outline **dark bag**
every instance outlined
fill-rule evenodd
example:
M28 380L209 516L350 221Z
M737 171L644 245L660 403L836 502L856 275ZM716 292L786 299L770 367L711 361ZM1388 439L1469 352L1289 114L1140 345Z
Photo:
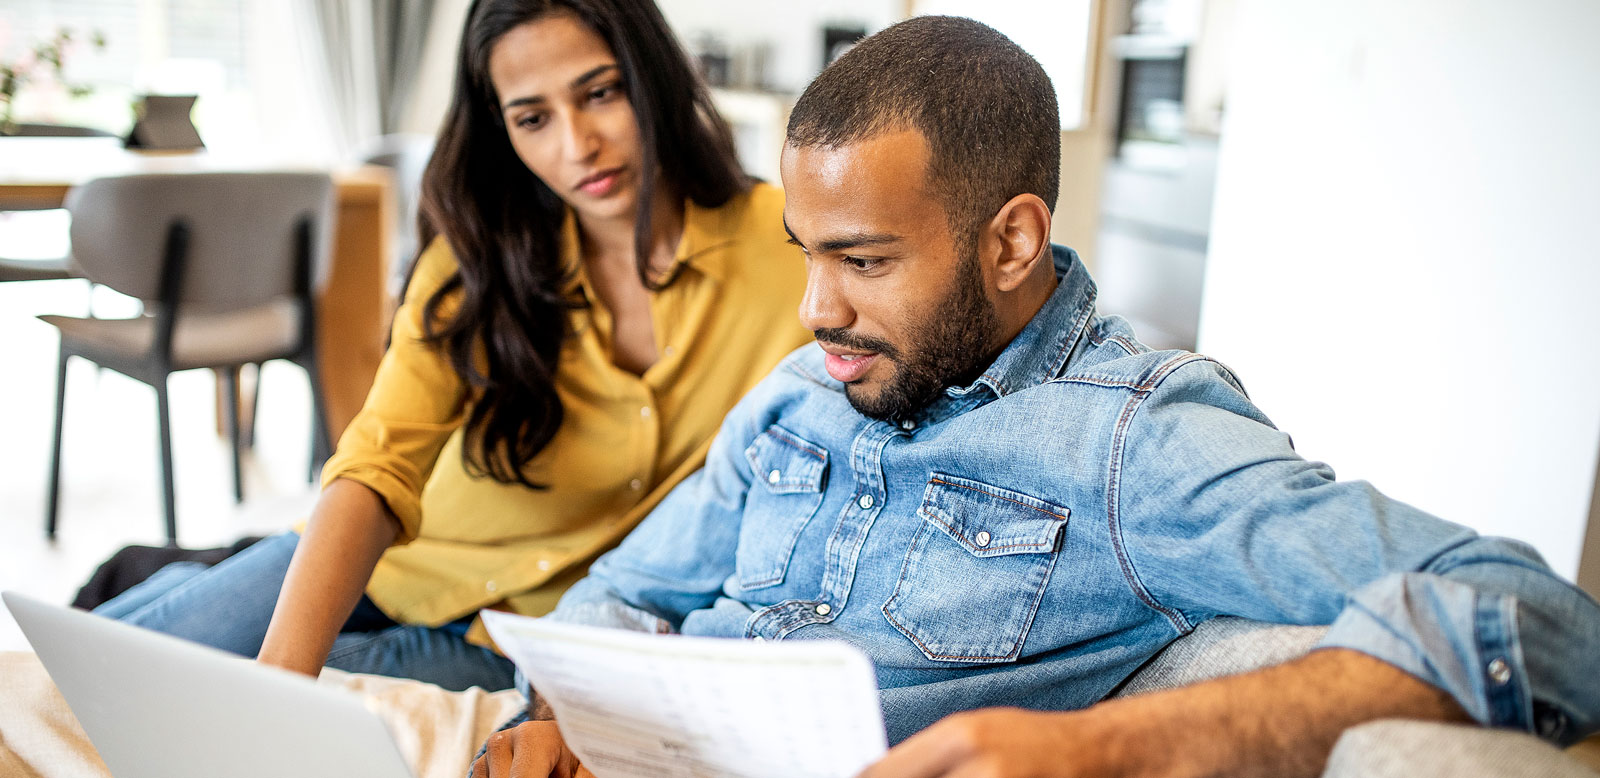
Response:
M92 610L148 578L167 564L182 561L198 562L209 566L214 565L259 541L262 537L246 537L227 547L207 549L188 549L172 546L157 547L134 545L122 548L100 565L88 581L79 591L72 605L77 608Z

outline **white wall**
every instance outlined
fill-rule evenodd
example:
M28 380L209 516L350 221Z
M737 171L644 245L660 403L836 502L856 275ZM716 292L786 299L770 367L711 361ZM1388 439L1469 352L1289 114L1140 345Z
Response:
M802 2L787 0L656 0L664 16L685 47L694 52L699 34L709 31L715 33L730 49L746 45L762 43L772 46L767 74L768 85L775 90L799 94L822 68L822 26L862 27L870 34L900 19L904 6L903 0L809 0Z
M814 0L806 3L787 0L658 0L658 5L675 34L692 53L698 35L712 30L730 49L764 42L770 46L767 79L772 88L797 95L821 69L822 27L827 24L860 26L872 33L900 19L904 0ZM448 106L454 76L456 49L470 0L440 0L434 15L434 26L425 51L423 69L404 122L404 131L435 134Z
M1485 532L1529 540L1563 576L1576 573L1600 447L1600 171L1600 4L1590 0L1461 3L1456 0L1243 0L1239 9L1200 334L1200 349L1237 368L1253 397L1309 458L1329 461L1343 478L1368 478L1387 494Z

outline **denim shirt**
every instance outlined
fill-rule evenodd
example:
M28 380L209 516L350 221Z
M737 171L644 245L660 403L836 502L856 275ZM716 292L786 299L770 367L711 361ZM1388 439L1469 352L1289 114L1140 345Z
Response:
M641 630L762 640L837 639L860 647L875 662L890 739L897 742L952 711L999 705L1066 711L1098 702L1165 646L1213 616L1230 615L1278 623L1332 625L1321 644L1370 653L1447 692L1480 723L1526 730L1566 744L1600 723L1600 605L1552 573L1532 549L1514 541L1485 538L1387 497L1365 482L1337 482L1329 466L1300 458L1225 367L1199 354L1149 351L1119 318L1095 315L1093 283L1071 249L1054 247L1059 284L1046 304L975 382L947 391L916 417L894 425L854 412L814 343L793 353L728 415L701 471L681 484L636 530L563 597L554 618Z

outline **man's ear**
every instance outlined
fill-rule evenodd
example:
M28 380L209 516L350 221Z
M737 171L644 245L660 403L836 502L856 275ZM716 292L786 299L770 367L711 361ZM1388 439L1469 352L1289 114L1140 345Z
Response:
M1038 196L1026 193L1015 196L1002 207L986 226L981 244L987 244L994 258L993 283L1000 292L1014 291L1033 273L1041 261L1048 262L1048 256L1051 216L1048 206Z

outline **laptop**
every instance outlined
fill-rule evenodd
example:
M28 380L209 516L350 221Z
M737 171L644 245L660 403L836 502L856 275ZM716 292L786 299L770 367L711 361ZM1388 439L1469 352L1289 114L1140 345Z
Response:
M197 96L193 95L148 95L141 95L139 103L135 106L136 122L125 139L125 147L134 149L157 150L192 150L203 148L204 144L190 118Z
M83 611L50 604L7 591L2 598L115 778L281 778L288 776L355 778L412 778L384 722L355 695L318 685L307 677Z

